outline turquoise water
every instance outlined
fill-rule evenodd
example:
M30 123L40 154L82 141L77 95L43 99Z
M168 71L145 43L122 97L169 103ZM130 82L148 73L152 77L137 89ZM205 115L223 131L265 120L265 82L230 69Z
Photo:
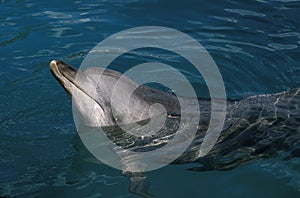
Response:
M1 0L0 4L1 8L0 21L0 109L0 196L39 197L137 197L128 192L129 179L122 176L121 172L105 165L96 163L80 143L73 121L70 98L52 76L49 70L49 62L53 59L62 59L78 67L88 52L99 42L112 34L132 27L150 25L170 27L182 31L199 41L211 54L219 68L224 80L228 97L237 98L255 94L274 93L293 88L300 87L300 17L299 13L300 1L295 0L253 1L227 1L215 0L204 2L194 0L188 1L122 0L88 2L84 1L9 1ZM158 197L284 197L296 197L300 195L300 174L299 163L295 160L284 162L274 158L243 165L230 171L191 172L184 170L192 165L171 165L147 174L150 182L149 192ZM151 52L143 56L133 53L124 60L115 64L112 68L122 71L128 65L152 59ZM154 53L156 59L180 65L180 61L176 57ZM190 80L200 88L204 86L200 77L187 70Z

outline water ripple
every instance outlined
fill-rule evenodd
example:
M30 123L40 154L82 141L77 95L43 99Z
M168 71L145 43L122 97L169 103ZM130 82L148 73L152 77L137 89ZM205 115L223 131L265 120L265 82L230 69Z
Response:
M230 17L225 17L213 16L211 17L219 20L229 22L236 23L239 21L237 19Z
M284 38L287 37L299 37L300 35L300 33L296 32L287 32L283 33L279 33L273 34L268 34L269 36L274 37Z
M46 15L50 18L57 19L68 19L74 17L70 14L67 14L62 12L48 11L43 11L45 12L40 12L32 14L32 16L41 16Z
M23 31L25 32L21 32L17 34L17 35L10 39L0 42L0 46L6 46L12 43L22 40L26 39L30 33L29 31Z
M237 9L226 9L224 10L228 12L240 14L242 16L252 16L261 17L265 17L266 15L262 13L257 12L249 10Z
M273 48L277 50L285 50L294 49L298 47L297 45L287 45L275 43L271 43L269 44L268 45L268 46Z
M208 39L208 41L220 43L226 43L235 44L249 46L262 49L265 49L269 51L274 51L274 49L264 46L252 43L239 41L228 40L222 39L218 39L212 38L214 39Z

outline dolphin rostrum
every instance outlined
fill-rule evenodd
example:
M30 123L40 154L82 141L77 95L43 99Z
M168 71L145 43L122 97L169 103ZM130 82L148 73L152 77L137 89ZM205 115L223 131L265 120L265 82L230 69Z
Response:
M78 118L87 126L96 127L107 127L106 133L118 144L133 150L141 150L146 151L156 149L167 144L178 128L181 113L178 98L174 94L165 92L139 84L118 72L112 70L99 68L88 68L83 71L74 68L62 61L53 60L50 64L51 71L54 76L72 97ZM182 155L172 162L177 164L188 163L199 163L199 167L191 168L192 171L223 170L230 169L247 162L286 153L285 160L295 157L300 157L300 88L273 94L257 95L238 100L227 100L227 109L225 122L221 134L213 148L206 156L199 157L198 152L208 126L211 113L210 101L206 99L194 99L184 98L183 101L190 106L188 111L192 113L196 106L200 109L201 114L196 134L192 142ZM163 115L166 125L156 134L147 136L141 139L129 134L119 133L117 126L128 125L145 121L151 117L159 116ZM145 197L151 197L147 192L147 182L142 174L135 177L134 170L124 168L124 172L132 175L130 190L135 193ZM117 82L121 85L120 94L114 96L115 103L110 102L112 90ZM134 90L127 105L124 105L123 97L127 90ZM159 108L151 104L158 103L164 107L164 111ZM167 158L169 156L162 156L162 161ZM97 74L101 73L101 79Z

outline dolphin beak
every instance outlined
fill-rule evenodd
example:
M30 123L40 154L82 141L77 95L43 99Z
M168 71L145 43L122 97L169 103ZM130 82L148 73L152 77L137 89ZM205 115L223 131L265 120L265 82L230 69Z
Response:
M103 111L105 111L105 110L101 104L91 96L89 92L84 87L82 83L82 81L88 80L87 79L85 75L82 71L76 69L66 63L62 61L56 60L52 60L50 63L50 70L54 77L56 78L66 91L68 93L72 96L74 93L72 92L80 92L86 95L91 99L96 102Z
M52 60L50 64L50 69L52 73L53 73L55 77L60 77L64 76L66 78L71 82L74 82L75 80L76 75L78 71L74 68L66 63L62 61Z
M67 92L71 95L72 95L72 88L75 83L75 81L76 75L78 71L77 70L66 63L62 61L54 60L52 60L50 64L50 70L53 75L59 82Z

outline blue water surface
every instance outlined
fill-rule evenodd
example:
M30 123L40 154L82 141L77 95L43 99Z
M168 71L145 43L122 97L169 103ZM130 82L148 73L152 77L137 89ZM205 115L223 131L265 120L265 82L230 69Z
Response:
M53 59L60 59L78 67L85 56L95 45L110 35L129 28L140 26L162 26L177 29L189 35L200 42L211 54L218 66L224 80L228 98L239 98L256 94L275 93L293 88L300 87L300 0L252 0L243 1L235 0L189 1L172 0L103 0L99 1L61 0L36 1L30 0L0 0L0 29L0 188L0 196L36 197L137 197L128 191L129 180L121 172L100 163L96 163L81 144L73 121L70 97L65 92L49 71L49 62ZM229 171L190 172L185 170L191 165L171 165L147 174L150 182L149 192L158 197L300 197L300 167L292 161L284 162L273 158L244 165ZM176 57L148 52L145 57L134 53L113 67L120 71L139 60L147 61L149 57L155 56L162 61L168 59L176 64L181 64ZM182 65L182 69L200 89L205 85L199 76L188 70Z

